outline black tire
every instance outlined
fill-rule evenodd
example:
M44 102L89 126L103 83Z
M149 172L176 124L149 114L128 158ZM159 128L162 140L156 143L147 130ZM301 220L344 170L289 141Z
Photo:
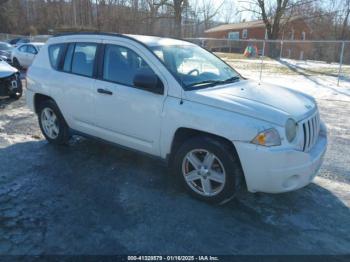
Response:
M244 177L239 159L233 147L224 141L208 136L196 136L198 137L191 138L182 144L175 154L173 163L173 169L181 180L189 193L196 198L211 203L222 203L233 199L239 191ZM203 149L215 155L215 157L219 159L223 166L226 174L222 189L216 195L210 196L205 196L198 193L191 188L186 181L183 172L183 162L188 153L198 149Z
M43 134L48 141L49 142L54 144L61 145L67 144L70 138L70 135L69 128L60 111L58 107L54 101L52 100L45 100L39 105L38 114L38 119L40 128ZM56 123L58 127L58 132L57 137L54 138L50 137L50 135L46 133L44 126L43 128L42 116L43 112L46 108L50 110L55 114L56 118L55 124Z
M15 56L13 59L13 66L19 70L23 69L22 68L22 67L19 62L17 58Z

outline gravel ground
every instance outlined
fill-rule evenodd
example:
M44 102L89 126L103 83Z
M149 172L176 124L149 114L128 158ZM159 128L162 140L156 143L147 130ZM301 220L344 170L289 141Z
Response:
M158 161L105 144L80 138L74 138L68 147L56 147L48 144L43 138L38 127L36 116L25 107L24 98L16 102L0 97L0 254L128 254L132 253L165 254L200 254L205 253L214 255L233 254L350 254L350 166L349 162L350 150L350 102L318 100L321 114L329 129L329 145L324 164L314 183L298 191L279 195L242 193L238 199L222 206L213 206L191 199L170 174L169 170Z

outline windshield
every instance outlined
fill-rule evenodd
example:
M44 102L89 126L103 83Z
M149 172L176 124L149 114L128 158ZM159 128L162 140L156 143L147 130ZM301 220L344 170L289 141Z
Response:
M229 66L214 55L207 51L195 45L172 45L170 46L157 46L150 49L163 61L165 65L175 76L182 84L185 89L189 90L207 87L229 82L238 81L240 75Z
M12 48L12 46L10 44L6 43L0 43L0 50L11 50Z

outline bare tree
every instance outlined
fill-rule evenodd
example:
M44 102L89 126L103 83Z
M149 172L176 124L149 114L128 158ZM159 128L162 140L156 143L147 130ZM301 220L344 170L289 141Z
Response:
M227 0L223 2L222 7L219 11L218 9L219 15L224 19L222 20L226 23L232 23L234 18L237 16L237 12L234 10L236 9L235 4L233 1L227 1Z
M155 23L158 16L159 9L164 6L167 2L167 0L146 0L147 6L149 11L149 15L147 18L149 21L149 33L153 34L154 33Z
M221 3L217 6L216 7L213 0L202 0L202 5L201 12L203 17L203 21L205 29L207 29L211 26L211 22L212 18L213 18L219 14L219 12L222 8L225 2L226 1L221 1ZM218 2L217 0L214 2Z
M349 19L350 11L350 0L346 0L343 6L344 6L344 9L342 10L344 15L343 16L343 21L341 25L341 31L339 36L339 40L345 40L346 34L346 32L348 28Z

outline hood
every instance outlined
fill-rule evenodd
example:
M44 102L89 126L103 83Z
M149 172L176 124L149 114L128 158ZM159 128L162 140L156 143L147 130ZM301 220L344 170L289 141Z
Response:
M11 57L11 51L0 50L0 55L3 56L7 57L7 58Z
M7 63L7 62L0 60L0 78L7 77L17 72L18 72L18 70Z
M216 107L273 123L282 126L284 126L288 118L292 118L297 122L304 119L316 109L316 103L313 98L305 94L286 88L274 85L264 84L259 85L257 82L249 80L240 80L242 81L226 85L185 92L186 98L188 100Z

